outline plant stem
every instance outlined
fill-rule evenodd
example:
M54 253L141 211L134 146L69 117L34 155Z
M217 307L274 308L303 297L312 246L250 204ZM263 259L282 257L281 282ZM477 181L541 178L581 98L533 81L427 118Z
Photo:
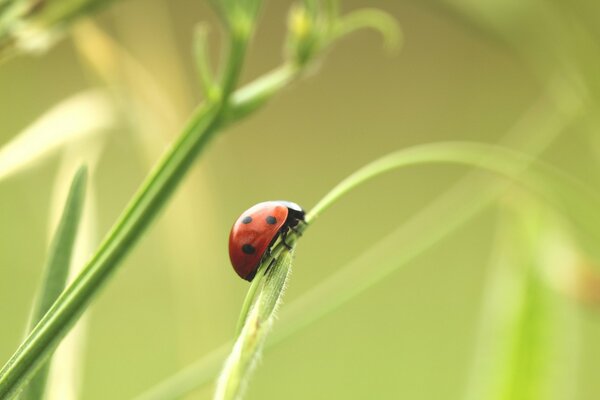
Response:
M82 272L61 295L28 336L0 372L0 398L10 397L17 393L70 329L102 285L106 282L120 262L142 235L170 197L196 158L217 132L223 118L232 90L235 86L241 70L241 65L229 65L225 71L220 101L205 104L199 107L178 139L159 162L142 185ZM231 44L229 59L232 63L242 64L247 40L236 37Z
M595 207L600 198L598 192L592 190L560 171L538 161L530 156L504 147L472 142L440 142L436 143L421 145L391 153L360 169L342 181L323 197L306 215L306 221L309 225L325 210L345 194L365 182L379 175L405 166L422 164L443 163L460 164L473 167L477 167L497 173L522 184L561 208L560 200L557 195L563 192L568 193L568 198L584 208ZM526 167L532 167L532 171L525 173ZM552 190L556 188L561 188L564 190Z
M216 131L216 119L220 107L209 105L196 114L179 140L171 149L151 174L82 272L61 295L22 344L13 356L0 372L0 398L12 395L26 380L40 362L46 357L65 335L84 310L86 306L147 227L170 196L198 153L202 150Z

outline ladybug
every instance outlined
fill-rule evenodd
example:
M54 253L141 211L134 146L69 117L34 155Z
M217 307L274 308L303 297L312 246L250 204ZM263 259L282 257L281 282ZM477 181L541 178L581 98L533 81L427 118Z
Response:
M241 214L232 227L229 238L229 256L234 269L239 276L248 281L252 281L255 275L261 260L276 240L281 236L286 247L285 238L290 229L294 229L300 222L304 222L305 212L300 206L292 202L284 201L268 201L256 204Z

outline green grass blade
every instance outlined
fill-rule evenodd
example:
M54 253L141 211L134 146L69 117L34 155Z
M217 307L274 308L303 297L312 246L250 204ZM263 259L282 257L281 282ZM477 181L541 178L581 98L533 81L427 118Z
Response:
M51 306L59 294L63 291L69 270L69 266L83 208L85 198L87 175L87 167L80 167L73 178L60 220L52 240L44 270L44 274L33 312L28 331L31 331Z
M81 167L73 178L64 209L50 247L46 263L44 267L42 279L27 331L30 332L41 319L64 289L68 278L72 255L84 204L87 175L86 167ZM36 400L43 398L49 367L48 360L33 376L24 392L23 399Z
M239 399L248 383L249 377L259 357L265 341L274 322L276 310L283 296L291 267L293 256L293 251L285 250L274 260L273 264L263 264L262 269L270 265L266 272L260 289L243 325L230 354L225 363L217 384L214 400L232 400Z

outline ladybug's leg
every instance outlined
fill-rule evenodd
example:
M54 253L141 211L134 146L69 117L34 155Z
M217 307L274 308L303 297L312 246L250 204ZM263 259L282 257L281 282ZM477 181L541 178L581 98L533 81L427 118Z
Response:
M290 226L290 229L300 237L303 235L302 232L301 232L294 226Z
M292 250L292 247L286 242L286 238L289 231L286 230L282 232L282 236L281 237L283 245L289 250Z

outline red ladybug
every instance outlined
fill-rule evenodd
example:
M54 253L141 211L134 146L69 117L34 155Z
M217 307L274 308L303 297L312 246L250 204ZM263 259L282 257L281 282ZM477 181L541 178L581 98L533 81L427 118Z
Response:
M305 212L299 205L286 201L267 201L255 205L243 213L234 224L231 230L229 238L229 253L231 262L237 274L242 278L248 281L253 279L263 256L280 235L286 236L289 228L294 228L300 221L304 221Z

